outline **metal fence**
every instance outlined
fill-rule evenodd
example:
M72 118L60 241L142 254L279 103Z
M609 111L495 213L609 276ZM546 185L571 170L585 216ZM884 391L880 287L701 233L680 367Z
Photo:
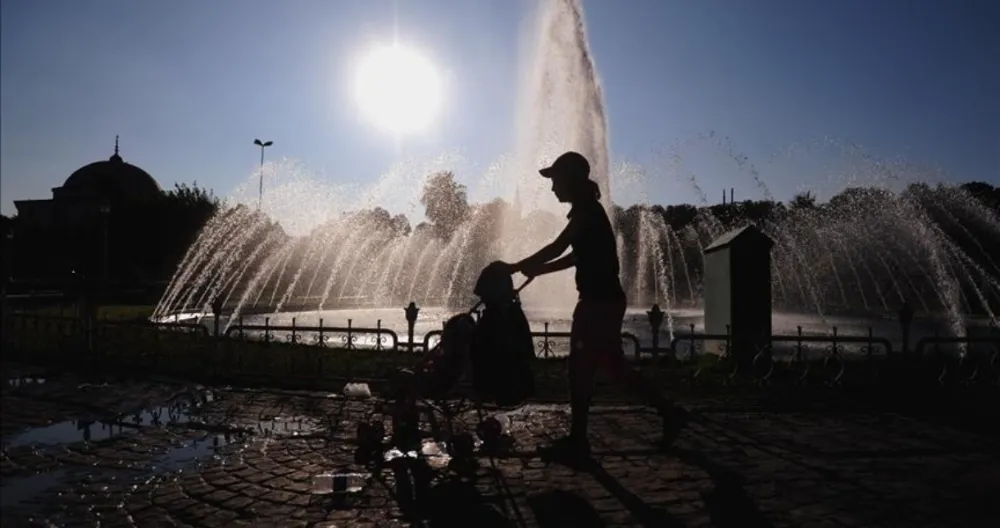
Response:
M350 319L345 326L303 325L271 325L268 318L263 325L242 324L242 319L222 330L216 322L214 329L197 323L89 320L73 317L4 313L4 346L84 359L98 356L163 365L178 361L179 354L192 351L214 357L216 369L241 368L253 362L265 371L283 362L300 361L298 368L319 368L337 352L402 352L414 355L431 349L440 342L442 330L432 330L418 338L414 336L417 309L408 308L406 338L377 322L374 327L356 327ZM732 352L736 340L732 334L698 334L692 324L687 332L675 333L665 347L660 344L660 323L658 306L649 311L650 338L645 345L635 333L622 332L622 347L631 357L691 367L693 377L723 373L726 381L749 380L762 385L783 377L797 384L817 380L831 386L839 385L849 370L864 371L875 361L901 357L919 360L942 384L1000 385L1000 336L932 336L922 338L908 351L904 334L902 351L894 349L893 341L868 329L866 335L842 335L835 326L828 335L806 335L800 326L794 335L772 335L754 344L752 360L737 359ZM531 332L537 357L554 359L568 354L570 333L550 330L550 324L544 323L541 331ZM288 359L266 352L274 347L300 352ZM236 347L253 347L256 355L238 354Z

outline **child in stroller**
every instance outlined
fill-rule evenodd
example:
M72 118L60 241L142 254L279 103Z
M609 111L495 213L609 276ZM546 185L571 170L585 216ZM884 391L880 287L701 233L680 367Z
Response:
M449 429L444 434L452 441L449 446L464 452L451 455L466 455L471 438L454 438L450 428L451 420L467 400L478 413L480 420L477 432L483 442L496 442L503 429L497 420L484 417L482 403L494 403L500 407L511 407L522 402L534 392L531 361L534 357L530 328L516 296L531 280L515 290L510 275L494 263L483 270L473 292L481 299L472 310L452 316L445 322L439 343L424 354L416 368L399 370L390 382L388 398L389 416L392 422L392 446L404 452L419 451L422 436L419 427L419 404L444 412ZM370 419L359 426L359 439L375 448L379 446L384 427ZM466 374L471 375L472 395L463 394L457 389ZM472 315L481 306L485 306L478 323Z

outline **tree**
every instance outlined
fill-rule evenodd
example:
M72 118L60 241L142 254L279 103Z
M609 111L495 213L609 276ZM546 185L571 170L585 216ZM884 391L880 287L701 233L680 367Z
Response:
M421 198L421 204L424 205L427 218L433 223L437 235L448 240L460 224L464 221L468 214L469 208L465 186L457 183L452 172L446 171L436 173L430 176L425 183Z
M988 183L982 182L970 182L961 185L961 188L970 195L974 197L986 207L1000 214L1000 189Z
M817 206L817 200L815 195L808 191L803 193L797 193L789 203L789 208L793 210L806 210L815 209Z
M399 214L391 218L391 224L395 233L401 236L409 236L412 230L409 220L404 214Z
M195 181L191 186L181 183L176 183L173 189L163 192L159 199L138 211L127 211L120 215L117 227L119 243L115 250L132 254L137 266L145 278L168 279L190 245L194 243L199 234L212 217L220 211L221 203L212 191L199 186ZM132 251L130 246L142 245L142 250Z

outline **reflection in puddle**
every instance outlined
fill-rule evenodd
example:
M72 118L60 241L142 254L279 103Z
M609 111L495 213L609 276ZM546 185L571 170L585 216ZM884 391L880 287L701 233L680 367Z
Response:
M18 376L20 377L8 378L7 381L7 385L14 388L20 388L41 385L46 383L46 378L29 376Z
M169 406L160 406L105 420L70 420L30 429L2 442L6 448L33 445L62 445L80 442L96 442L125 435L145 427L159 427L181 425L192 421L191 411L216 399L211 391L202 391L187 395L183 401Z
M150 466L154 475L171 472L182 471L209 458L216 458L220 451L237 451L245 447L246 437L241 435L223 434L209 434L196 439L184 441L174 446L151 462Z
M88 471L71 472L64 469L29 476L5 478L0 486L0 508L6 513L16 512L23 514L42 509L51 502L49 496L57 493L63 495L70 490L81 498L96 494L127 493L155 477L174 472L183 471L206 461L245 448L246 437L227 434L210 434L198 438L182 441L148 462L132 466L128 469L99 467Z
M159 407L139 412L134 415L106 421L71 420L57 423L47 426L31 429L4 442L8 448L30 445L60 445L81 442L96 442L128 434L141 427L160 427L187 423L191 420L186 408L181 406Z
M246 431L251 434L259 435L267 437L278 436L298 436L312 434L322 429L321 425L317 419L312 417L294 416L284 417L280 416L269 420L260 420L249 422L238 422L232 425L234 428Z

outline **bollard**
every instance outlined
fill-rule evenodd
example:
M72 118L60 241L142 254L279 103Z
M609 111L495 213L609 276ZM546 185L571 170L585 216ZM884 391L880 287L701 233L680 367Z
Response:
M404 309L406 319L408 328L408 348L411 355L414 351L414 330L419 311L419 307L412 300Z
M659 330L663 320L664 313L657 304L654 304L650 310L646 312L652 332L652 353L654 358L658 356L659 350Z
M216 338L220 337L220 321L222 313L223 307L223 303L224 299L220 296L216 297L212 303L211 308L213 313L214 321L214 335Z
M731 331L731 325L727 324L726 327L726 336L725 351L727 355L731 355L732 340Z
M909 351L909 341L910 331L914 315L914 311L908 302L904 302L899 311L899 315L902 337L902 355L908 355Z

